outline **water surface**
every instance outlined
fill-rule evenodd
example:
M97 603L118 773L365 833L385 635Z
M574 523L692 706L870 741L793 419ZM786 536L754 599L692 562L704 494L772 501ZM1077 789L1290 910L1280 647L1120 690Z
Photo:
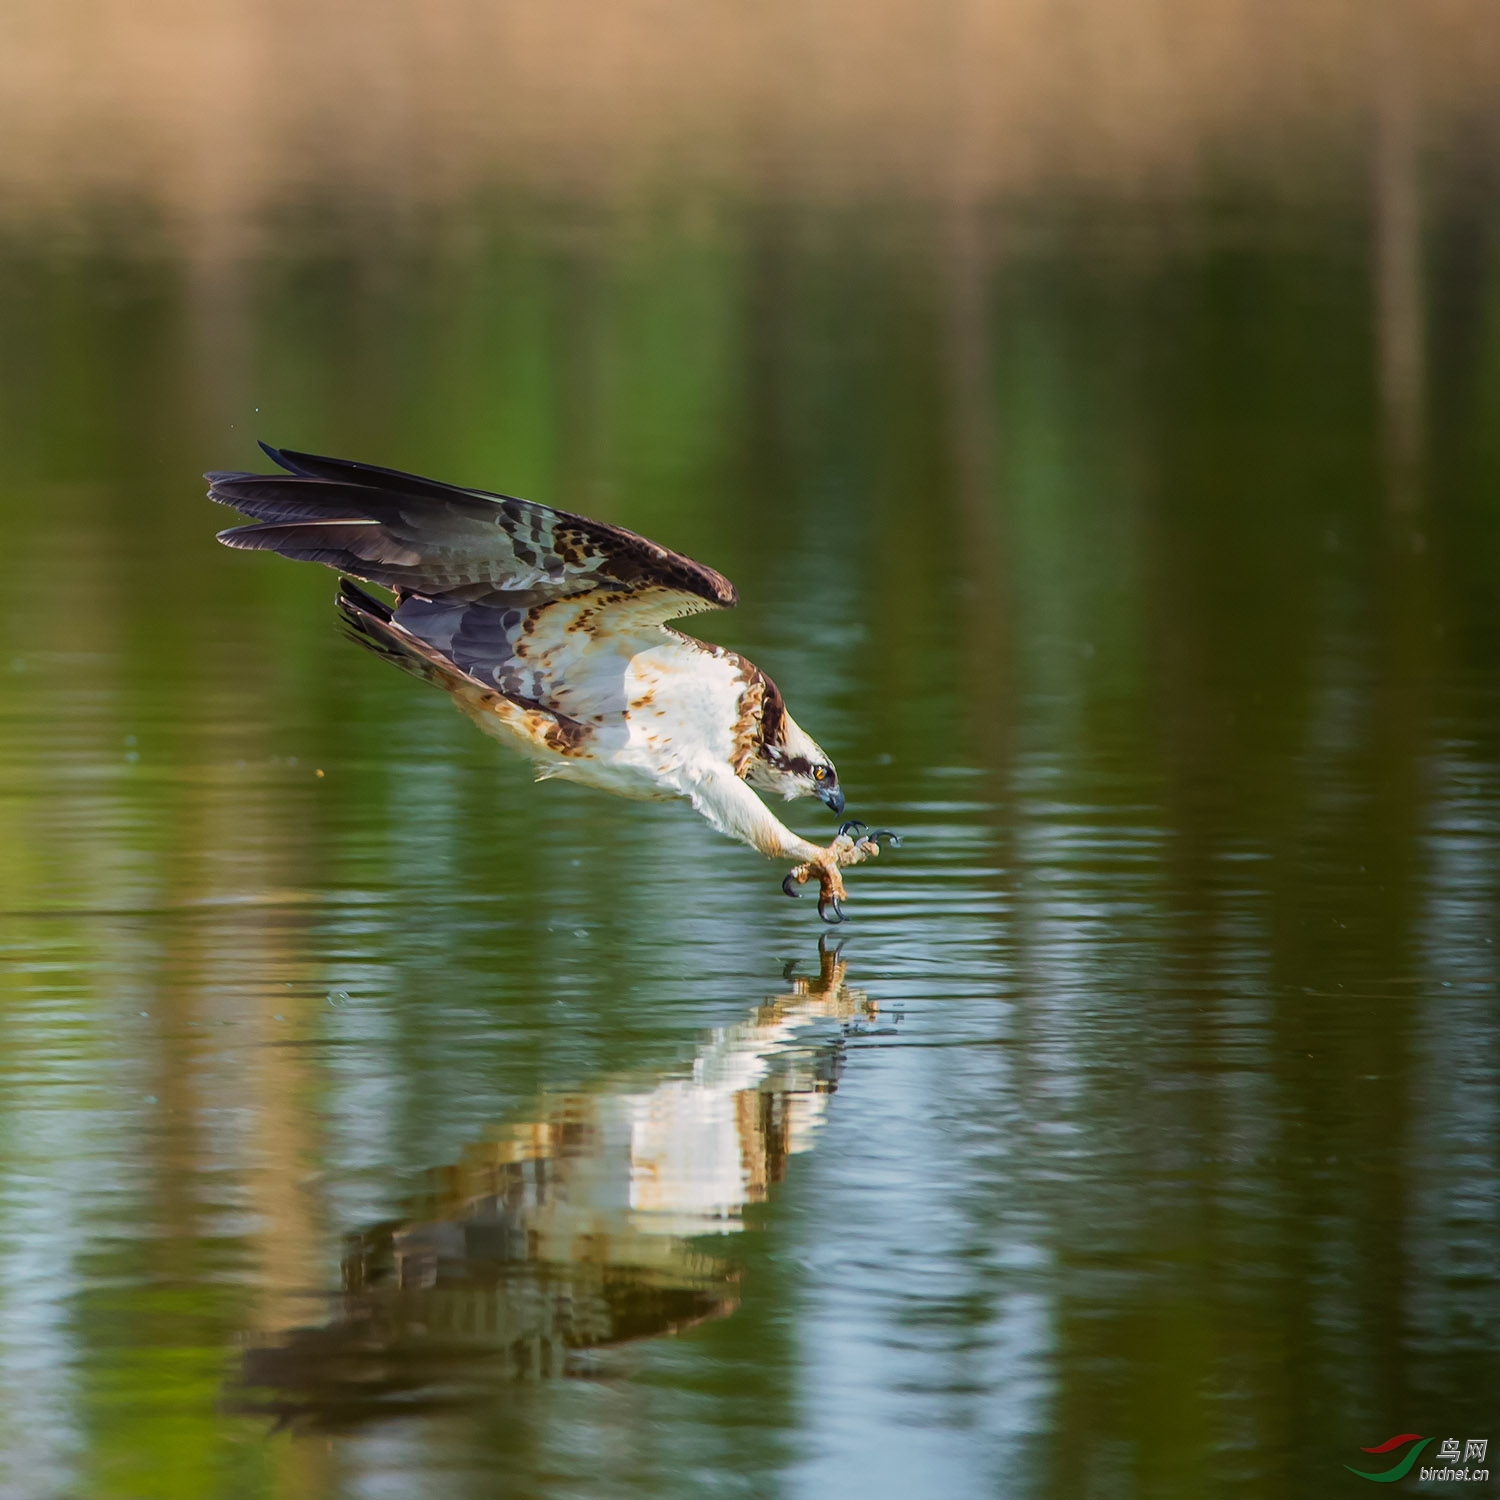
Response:
M1342 1466L1397 1431L1500 1438L1500 1037L1495 946L1500 880L1500 341L1494 237L1434 234L1422 333L1427 373L1410 388L1382 362L1375 260L1355 219L930 219L763 209L614 221L505 207L438 247L384 227L356 251L312 240L245 263L10 242L0 332L6 635L0 714L0 1490L16 1497L261 1497L1321 1496L1362 1490ZM254 436L512 491L636 527L725 571L745 603L695 626L761 663L837 762L855 815L903 830L907 844L850 875L853 921L830 947L769 866L677 810L531 781L436 695L341 640L325 571L218 549L198 471L252 464Z

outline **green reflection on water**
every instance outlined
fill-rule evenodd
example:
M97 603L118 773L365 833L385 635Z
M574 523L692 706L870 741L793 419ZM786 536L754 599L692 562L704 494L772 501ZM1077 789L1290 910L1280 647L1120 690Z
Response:
M307 246L224 266L10 245L0 331L8 590L0 749L0 1447L22 1494L156 1496L430 1493L513 1494L1326 1494L1358 1447L1403 1430L1484 1431L1496 1370L1499 1038L1494 1017L1500 745L1500 428L1493 241L1459 213L1432 226L1430 311L1417 490L1386 467L1377 360L1369 255L1355 223L896 221L761 208L690 222L506 214L435 250L380 231L359 254ZM197 471L251 462L253 435L520 492L639 528L726 571L747 601L716 633L772 671L851 789L850 811L916 835L898 855L855 873L851 977L902 1021L898 1036L842 1039L849 1072L816 1147L780 1172L747 1150L733 1245L668 1234L672 1300L620 1325L684 1324L679 1337L638 1340L559 1314L559 1371L587 1344L589 1379L547 1378L429 1345L429 1314L380 1302L407 1262L436 1289L514 1286L516 1256L420 1258L487 1196L462 1180L484 1147L676 1086L815 940L769 868L681 813L530 783L443 702L345 645L333 625L328 574L219 550ZM313 1359L247 1397L256 1357L334 1348L338 1380ZM561 1162L558 1192L594 1158L576 1144L523 1159ZM704 1130L675 1120L665 1133L689 1157ZM739 1138L782 1150L757 1114ZM554 1247L519 1264L590 1265ZM247 1405L297 1417L277 1433ZM549 1283L598 1299L573 1270Z

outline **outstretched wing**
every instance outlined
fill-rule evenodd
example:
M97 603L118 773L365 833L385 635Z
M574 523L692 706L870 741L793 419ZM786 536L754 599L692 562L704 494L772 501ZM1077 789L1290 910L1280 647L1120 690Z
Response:
M261 445L285 474L210 473L210 497L259 521L219 533L231 547L274 551L289 558L319 562L396 592L394 616L366 596L344 600L346 615L380 613L382 626L355 633L367 645L379 634L412 636L426 652L425 663L450 663L465 677L523 708L550 713L564 729L585 711L596 726L620 720L626 709L622 658L617 651L594 649L600 635L650 636L667 620L736 603L735 588L717 572L629 531L519 499L454 486L375 466L275 449ZM403 651L396 656L410 669L422 652Z
M458 487L385 468L261 446L285 474L209 473L210 497L261 522L224 531L219 539L231 547L274 551L289 558L319 562L395 591L401 600L415 596L439 605L450 616L471 603L504 613L601 590L601 608L620 606L641 627L738 602L735 588L718 572L627 530L516 498Z

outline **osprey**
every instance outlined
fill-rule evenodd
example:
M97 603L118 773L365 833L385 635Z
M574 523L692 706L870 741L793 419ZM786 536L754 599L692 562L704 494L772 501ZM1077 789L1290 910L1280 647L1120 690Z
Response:
M896 836L849 821L826 847L803 840L775 817L756 793L817 797L840 816L845 798L830 758L794 721L772 680L745 657L669 629L668 620L736 604L737 591L720 573L626 530L516 498L447 484L380 467L262 446L284 473L210 472L208 497L257 520L218 534L225 545L327 564L344 574L336 603L354 640L441 689L487 733L533 761L539 778L560 777L637 799L685 799L718 831L795 866L783 879L783 890L817 879L820 917L844 920L842 869L879 853L879 840ZM352 576L393 592L394 610L356 586Z

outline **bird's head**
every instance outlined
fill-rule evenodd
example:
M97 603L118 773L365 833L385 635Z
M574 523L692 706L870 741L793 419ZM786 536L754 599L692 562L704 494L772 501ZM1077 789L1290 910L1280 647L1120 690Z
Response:
M746 780L758 790L790 800L807 796L816 796L838 816L844 812L845 800L833 762L819 745L797 725L780 704L777 716L766 715L758 751L747 769Z

